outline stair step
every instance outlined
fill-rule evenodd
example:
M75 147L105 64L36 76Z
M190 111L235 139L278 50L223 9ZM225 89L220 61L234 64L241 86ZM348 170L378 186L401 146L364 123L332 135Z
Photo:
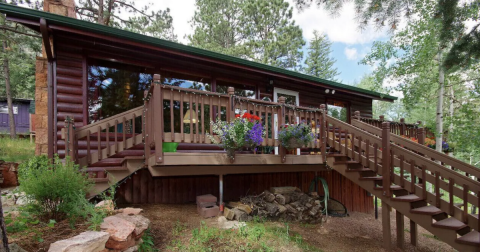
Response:
M442 228L454 230L459 230L468 226L464 223L456 219L456 218L451 217L440 221L438 221L432 224L432 226L440 228Z
M92 165L92 166L96 167L113 166L121 166L124 161L124 158L106 158Z
M361 168L359 169L347 169L346 172L359 172L372 171L371 169L367 168Z
M436 215L444 212L440 209L434 206L429 205L431 206L427 206L411 209L410 211L411 213L427 215Z
M399 196L391 198L392 201L397 201L408 202L412 202L421 201L422 199L414 194L410 194L410 195Z
M339 164L357 164L360 162L354 161L336 161L332 164L336 165Z
M480 233L477 231L471 231L471 232L456 239L456 242L463 244L471 245L476 246L480 246Z
M330 154L327 154L327 157L346 157L346 155L339 153L334 153Z
M363 180L370 180L374 181L379 180L383 180L383 177L381 176L378 176L374 177L362 177L358 179Z
M390 188L392 190L402 190L405 188L400 187L402 186L396 185L391 185ZM377 190L383 190L383 186L378 186L373 189Z
M90 172L94 172L111 171L116 171L129 170L125 167L121 166L108 166L104 167L87 167L85 171Z
M109 178L92 178L92 180L96 183L102 183L109 182Z

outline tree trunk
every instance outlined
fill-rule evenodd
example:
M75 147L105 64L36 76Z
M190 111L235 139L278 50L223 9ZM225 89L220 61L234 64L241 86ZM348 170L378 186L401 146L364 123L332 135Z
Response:
M451 85L449 91L450 91L449 106L449 116L451 121L449 125L448 132L448 136L450 136L454 129L453 128L453 121L452 119L454 115L454 94L453 85ZM450 140L450 139L451 138L447 139Z
M103 9L104 3L103 5L103 0L99 0L98 7L98 18L97 22L104 25L104 14Z
M444 68L441 62L442 62L442 49L440 49L438 53L439 71L439 86L437 103L436 116L436 132L437 130L436 139L436 150L440 152L442 151L443 131L443 108L444 86L445 76Z
M15 139L16 137L15 121L14 120L13 105L11 93L11 89L9 71L9 63L8 59L5 54L4 57L3 64L5 79L6 91L9 119L10 135L11 139ZM7 46L7 45L6 41L3 41L2 51L6 54Z

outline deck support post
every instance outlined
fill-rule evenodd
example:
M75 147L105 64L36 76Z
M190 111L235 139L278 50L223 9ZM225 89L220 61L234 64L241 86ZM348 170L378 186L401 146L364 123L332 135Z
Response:
M163 163L163 134L164 130L163 121L163 99L161 91L161 79L159 74L155 74L154 79L152 85L154 85L153 90L153 97L152 95L153 100L150 104L153 102L153 106L150 106L151 112L150 110L150 115L153 115L153 123L151 131L153 127L153 132L150 132L150 134L153 133L154 135L153 139L155 147L155 162L157 165ZM157 109L159 111L153 111ZM149 134L149 132L146 133Z
M382 223L383 235L384 249L387 251L391 251L391 232L390 213L390 206L384 201L382 201Z
M397 242L397 247L401 249L402 251L404 248L404 215L398 211L396 210L396 224Z
M417 246L417 225L414 221L410 220L410 241L413 246Z
M219 174L219 203L220 211L223 212L223 182L223 174Z

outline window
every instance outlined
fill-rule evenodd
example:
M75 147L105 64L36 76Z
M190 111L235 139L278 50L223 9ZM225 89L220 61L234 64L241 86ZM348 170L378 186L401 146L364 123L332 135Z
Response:
M8 114L8 106L6 105L0 105L0 114ZM18 108L17 106L13 106L13 114L18 114Z
M299 106L299 93L295 91L284 89L278 88L274 88L274 101L277 102L278 102L278 98L282 97L282 96L286 98L286 104L295 105Z

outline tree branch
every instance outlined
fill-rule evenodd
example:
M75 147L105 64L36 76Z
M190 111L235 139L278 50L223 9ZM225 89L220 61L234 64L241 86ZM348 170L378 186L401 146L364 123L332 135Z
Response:
M11 31L19 34L30 36L38 38L41 38L41 36L37 34L33 34L25 32L17 31L19 30L6 26L1 26L0 24L0 29L3 30Z

